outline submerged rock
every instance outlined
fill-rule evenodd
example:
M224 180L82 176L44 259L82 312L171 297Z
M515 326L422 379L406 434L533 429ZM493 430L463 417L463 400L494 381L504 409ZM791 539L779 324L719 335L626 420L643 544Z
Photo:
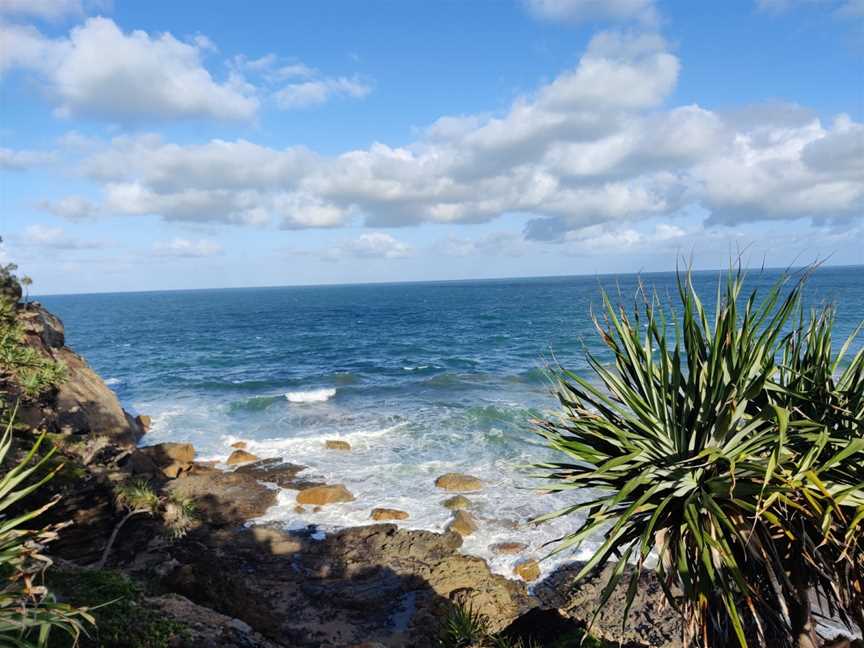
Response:
M455 532L464 537L473 534L478 528L476 521L472 515L466 511L462 510L458 510L454 514L450 521L446 526L446 530Z
M515 542L504 542L490 545L489 550L498 555L512 555L520 553L526 549L528 545L523 543Z
M244 450L238 449L233 451L226 461L226 465L234 465L252 462L258 460L257 456Z
M296 500L298 504L303 505L321 506L334 503L349 502L355 499L352 493L342 484L336 484L334 485L324 485L307 488L298 492Z
M435 486L448 491L465 492L470 492L482 490L483 486L481 480L473 476L457 473L448 473L438 477L435 482Z
M243 450L247 450L248 446L246 442L244 441L238 441L231 444L230 447L234 449Z
M326 440L325 443L325 448L327 449L343 451L351 451L352 448L349 442L342 440Z
M467 498L461 495L456 495L442 501L442 506L451 510L461 510L469 508L472 502Z
M530 582L538 579L541 573L539 563L534 559L527 559L516 564L513 570L513 573L527 582Z
M376 508L371 511L370 518L377 521L400 520L409 519L409 513L401 510L388 508Z

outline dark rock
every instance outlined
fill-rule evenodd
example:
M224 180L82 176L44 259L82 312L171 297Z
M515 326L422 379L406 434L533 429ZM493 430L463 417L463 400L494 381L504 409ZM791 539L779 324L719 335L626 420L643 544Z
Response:
M208 522L219 525L230 524L239 524L264 514L268 508L276 502L276 491L262 484L251 475L234 472L224 472L214 469L200 467L166 484L166 490L179 497L191 500L195 504L198 515Z
M289 463L277 458L272 458L242 465L235 469L234 473L248 474L261 481L275 484L282 488L295 489L312 486L316 486L320 484L298 479L297 475L304 470L305 466Z

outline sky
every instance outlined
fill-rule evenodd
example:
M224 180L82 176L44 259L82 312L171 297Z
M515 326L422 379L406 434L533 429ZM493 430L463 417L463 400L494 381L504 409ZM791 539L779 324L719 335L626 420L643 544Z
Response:
M236 2L61 0L0 0L0 262L14 262L33 279L36 294L584 274L670 270L686 258L697 268L723 268L739 252L753 264L781 266L824 260L829 264L864 264L864 0L551 0Z

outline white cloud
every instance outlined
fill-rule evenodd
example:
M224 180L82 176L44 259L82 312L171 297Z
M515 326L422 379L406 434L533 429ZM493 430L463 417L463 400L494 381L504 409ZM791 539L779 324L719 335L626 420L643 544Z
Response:
M405 257L411 255L411 247L386 233L376 232L361 234L357 239L349 241L324 251L323 258L330 260L337 260L347 257L366 259L393 259Z
M191 258L198 258L209 257L223 254L224 250L220 244L214 241L206 239L194 240L179 238L175 238L167 241L161 241L154 243L152 250L154 255L162 257Z
M835 15L842 17L858 18L864 16L864 0L756 0L757 7L762 11L773 13L782 13L803 6L812 6L826 8L830 9Z
M84 241L66 234L63 228L35 224L27 227L23 232L22 241L24 245L61 250L85 250L101 248L104 244L94 241Z
M335 97L342 96L356 98L362 98L368 95L372 90L371 86L356 78L337 77L339 78L323 78L289 84L277 91L274 95L278 106L285 109L303 108L322 104Z
M34 17L53 21L71 15L79 15L83 14L82 0L1 0L0 5L0 15Z
M22 171L33 167L51 163L56 160L56 155L52 152L25 150L17 150L0 147L0 169L12 171Z
M72 221L80 221L90 219L97 215L99 209L98 205L90 201L79 196L69 196L56 200L50 200L40 201L37 205L39 208L61 218Z
M90 116L122 121L143 120L147 121L199 117L233 120L249 120L256 114L259 102L248 87L237 87L229 81L222 84L214 80L202 63L202 45L181 42L168 33L152 36L142 31L123 32L110 18L89 18L84 24L73 28L67 38L48 39L31 26L0 25L0 38L5 44L0 60L0 70L19 67L31 70L40 76L57 105L56 114L66 117Z
M243 140L214 140L198 145L177 145L154 135L116 138L82 159L79 172L102 185L102 210L106 214L156 214L167 220L276 226L291 229L364 224L369 227L405 226L420 223L473 223L489 221L509 212L531 216L525 232L530 239L564 241L568 233L601 224L620 229L653 218L671 218L688 206L700 205L716 223L805 218L834 222L861 217L864 198L860 149L863 126L844 115L828 126L803 108L778 104L723 114L695 105L667 107L681 65L657 35L604 32L594 37L577 65L529 94L521 95L502 114L444 116L423 131L417 140L399 148L381 143L329 157L301 147L274 149Z
M654 0L523 0L531 13L540 18L549 20L573 22L580 22L610 20L615 21L635 21L647 24L653 24L657 22L658 16Z

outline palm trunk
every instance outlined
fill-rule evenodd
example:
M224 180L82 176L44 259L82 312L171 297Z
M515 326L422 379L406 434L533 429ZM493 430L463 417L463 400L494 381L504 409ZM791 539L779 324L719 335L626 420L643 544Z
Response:
M149 511L145 509L136 509L127 513L117 524L114 528L104 549L101 558L97 564L96 568L101 570L105 567L110 551L115 541L120 530L127 521L132 517L138 514L149 513Z

